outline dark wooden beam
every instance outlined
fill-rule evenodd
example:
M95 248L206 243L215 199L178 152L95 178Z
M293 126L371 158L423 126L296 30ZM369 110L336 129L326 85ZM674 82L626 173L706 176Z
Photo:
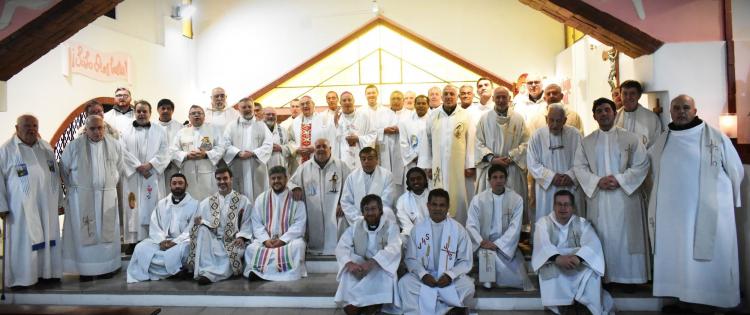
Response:
M0 67L0 81L6 81L26 67L72 36L102 15L113 9L119 3L124 0L62 0L33 20L21 27L17 31L0 41Z

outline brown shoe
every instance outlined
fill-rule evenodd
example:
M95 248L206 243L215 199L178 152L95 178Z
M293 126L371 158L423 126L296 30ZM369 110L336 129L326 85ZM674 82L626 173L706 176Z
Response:
M197 280L199 285L208 285L212 283L211 280L204 276L200 276Z
M344 312L348 315L358 315L360 312L360 308L350 304L348 305L347 305L343 308Z

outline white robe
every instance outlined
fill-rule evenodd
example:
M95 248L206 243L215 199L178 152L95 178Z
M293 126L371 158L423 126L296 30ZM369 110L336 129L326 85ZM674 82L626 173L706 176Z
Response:
M417 167L419 154L420 143L425 140L426 134L425 129L429 113L426 113L424 116L420 117L414 112L410 119L400 126L399 139L405 174L413 167ZM406 183L404 183L404 187L406 187Z
M662 123L658 115L639 104L633 112L626 112L623 107L618 111L615 121L615 125L640 136L642 142L647 149L651 147L658 136L663 132Z
M90 157L84 157L85 147L90 140L84 136L76 139L68 144L61 158L61 168L68 193L63 232L63 272L89 276L100 275L116 271L121 267L120 253L121 249L120 228L116 184L120 176L127 176L123 159L124 154L121 144L108 136L96 143L90 142ZM93 211L94 218L85 217L86 211ZM84 230L81 225L87 225ZM88 231L88 236L83 233ZM105 141L107 149L105 152Z
M582 140L580 133L574 127L564 126L561 136L552 135L547 127L540 128L533 134L529 141L527 151L527 163L529 174L533 176L536 202L534 223L553 211L554 195L559 190L567 190L572 192L575 197L576 213L580 216L585 217L585 207L583 195L573 170L573 165L575 153ZM573 185L562 187L552 185L552 180L556 174L566 174L573 180Z
M359 153L362 148L374 145L378 133L370 127L370 118L361 111L356 111L351 114L341 114L338 123L336 134L336 141L333 145L338 153L338 159L345 163L351 169L355 169L361 167L361 163L359 159ZM358 138L358 143L354 146L349 145L345 138L350 135L356 135Z
M530 120L527 124L527 128L530 130L530 134L541 128L547 126L546 118L548 111L548 105L545 103L541 103L538 108L536 113ZM573 109L570 105L566 104L565 103L564 107L566 114L566 125L576 128L583 136L583 124L581 119L579 115Z
M281 166L285 167L290 175L294 172L288 168L288 161L291 156L292 148L289 142L290 140L290 136L288 130L284 128L277 124L275 124L272 132L271 130L273 144L277 144L281 146L281 152L272 152L267 164L268 169L269 169L275 166Z
M251 218L252 204L246 197L240 194L235 195L236 191L232 191L226 197L217 192L211 196L216 196L219 207L218 222L213 222L210 196L199 203L199 209L197 215L202 218L202 224L193 227L190 233L191 243L195 243L195 253L193 261L193 275L195 280L202 276L208 278L211 282L215 282L226 279L233 275L239 275L242 271L241 261L246 249L232 246L232 252L228 252L225 244L230 243L240 237L246 239L246 244L253 240L253 226ZM233 196L238 198L236 202L237 214L230 218ZM238 229L234 235L227 235L229 223ZM233 265L233 261L237 261L240 265ZM190 264L190 256L187 263Z
M231 107L227 106L221 110L213 110L211 107L205 108L205 115L206 115L204 123L209 123L212 125L216 126L219 130L223 131L230 122L234 121L241 116L239 112Z
M523 198L511 189L506 188L505 193L496 196L491 190L486 190L476 195L470 203L466 228L471 240L473 251L479 260L488 259L490 263L495 265L496 281L497 286L520 288L528 291L533 289L525 267L525 259L518 246L522 226L523 206ZM492 242L499 248L495 251L481 249L480 245L483 240L488 240Z
M135 243L146 238L149 232L149 225L152 211L156 206L158 201L166 195L165 191L169 189L164 186L165 182L163 173L166 167L170 162L166 132L160 126L152 124L150 128L136 128L131 125L122 130L120 140L126 152L124 157L125 167L130 175L121 177L122 197L121 203L122 207L123 237L124 243ZM150 177L146 178L135 170L139 166L145 163L149 163L153 166Z
M187 194L177 205L172 202L172 193L160 200L151 215L149 227L149 237L136 245L127 270L127 282L131 283L149 280L159 280L178 273L182 267L184 262L187 258L190 238L189 233L193 226L195 214L198 210L199 202ZM160 250L159 244L164 240L169 240L177 244L166 250Z
M654 256L654 296L674 296L685 302L705 304L727 308L734 307L740 302L738 248L735 220L735 207L741 207L740 186L744 173L743 166L734 147L728 138L721 133L721 143L716 143L714 149L702 138L703 128L711 128L703 122L700 126L680 131L669 130L657 139L650 153L654 166L655 184L651 195L655 213ZM702 192L701 185L710 183L707 178L701 178L702 153L722 158L714 170L708 170L709 174L714 172L718 173L715 179L715 202L707 202L709 192ZM716 234L699 239L696 235L698 212L712 206L716 209ZM697 242L713 237L713 254L710 260L694 258ZM664 147L660 156L653 150ZM710 148L714 153L701 152Z
M272 190L265 191L256 199L252 215L254 241L248 246L245 252L245 260L246 264L243 275L248 278L251 272L263 279L274 281L293 281L307 276L305 264L305 243L303 239L305 233L306 219L306 211L304 203L300 201L293 201L290 190L286 189L278 194ZM271 239L278 239L286 243L282 247L268 248L262 243Z
M396 218L393 210L393 206L395 198L393 179L391 173L383 167L377 166L372 174L367 174L361 168L352 172L346 179L340 203L349 227L363 218L360 205L362 198L370 194L375 194L381 197L383 204L383 217L396 224Z
M380 165L391 172L394 180L394 191L397 195L401 195L404 191L404 178L405 172L403 159L401 155L400 138L399 139L400 131L396 134L384 134L384 128L394 126L400 127L411 119L412 112L403 109L397 112L390 110L380 112L374 116L383 127L375 129L377 132L376 147L379 151L379 161Z
M134 108L131 107L126 113L122 113L116 109L117 105L115 105L112 109L108 111L104 114L104 121L118 131L118 137L120 131L121 133L128 125L132 125L132 122L135 118L134 114L135 114ZM113 138L117 139L117 137Z
M296 152L302 145L302 124L311 124L310 146L314 147L316 140L323 138L328 140L330 144L336 143L336 128L333 122L321 117L317 113L313 113L312 117L305 117L301 115L296 119L293 120L290 131L290 136L292 147L292 154L295 158L296 164L295 169L303 163L301 155ZM314 153L310 153L309 160L313 159ZM332 147L332 154L336 157L336 153Z
M317 162L313 159L303 164L292 176L287 185L291 191L296 188L303 189L305 196L305 205L307 212L307 251L314 255L333 255L335 250L339 235L338 220L336 213L343 190L344 184L351 171L343 162L331 157L322 169Z
M224 155L225 152L223 135L220 129L213 125L206 123L200 127L185 127L178 132L172 142L170 150L172 157L172 162L176 164L187 179L188 185L187 192L197 200L201 200L218 191L215 180L214 172L217 165ZM196 160L188 160L186 157L188 152L202 148L206 151L207 155L206 159Z
M420 196L412 191L407 191L398 198L395 206L395 210L401 230L401 234L402 242L406 243L414 225L427 218L429 218L429 212L427 208L427 198L429 193L429 189L425 189Z
M270 159L273 147L273 137L265 123L257 121L253 117L250 121L240 117L227 124L224 133L224 145L225 149L224 160L233 172L233 188L250 199L253 200L264 191L268 188L268 175L266 163ZM254 153L254 157L244 160L238 159L237 154L242 151L250 151Z
M571 305L576 301L586 306L594 315L607 314L614 314L613 301L609 293L602 288L601 279L605 270L605 265L601 243L592 225L586 220L573 214L566 225L558 223L553 212L537 221L534 234L534 248L532 256L532 267L539 275L542 304L559 315L558 306ZM551 259L556 255L572 255L578 256L582 263L575 270L562 270Z
M644 204L639 188L647 174L649 165L644 146L637 136L618 127L613 127L608 132L597 130L585 137L576 152L574 162L574 172L586 196L587 216L597 230L602 241L607 269L604 281L622 283L644 283L649 279L648 258L646 249L647 235ZM602 190L597 187L600 177L614 175L621 187L615 190Z
M398 226L385 220L381 217L378 227L373 231L368 230L364 220L355 225L348 228L340 239L336 248L336 257L339 269L337 275L338 286L334 300L340 306L352 305L360 307L384 303L386 308L400 307L400 302L397 285L398 277L397 272L401 259L401 241ZM347 263L352 262L360 264L372 259L377 263L363 278L359 279L345 269ZM357 243L356 230L364 236L359 245Z
M467 146L469 148L476 148L476 132L477 126L480 120L485 113L494 109L489 104L483 105L478 102L474 102L466 109L470 122L468 131ZM472 200L476 193L476 185L477 173L473 176L465 178L467 193L467 200ZM468 159L469 157L473 162L476 151L472 149L467 151Z
M5 248L4 267L5 283L6 287L17 286L27 286L35 284L39 278L62 278L62 243L60 237L58 210L62 205L62 192L60 184L59 169L50 146L46 141L40 139L32 146L24 145L17 136L14 136L0 147L0 213L8 213L4 244Z
M530 100L528 93L523 93L525 94L520 94L513 98L512 107L513 111L521 115L528 126L532 121L532 119L536 116L540 109L546 106L546 103L541 95L535 102Z
M404 314L444 314L454 307L472 307L474 303L473 295L475 291L474 280L467 275L472 267L472 257L471 242L465 229L451 217L439 223L435 223L430 219L421 221L412 230L406 248L404 260L409 272L399 280L399 292ZM451 284L443 288L431 288L423 284L421 279L427 274L431 274L436 281L444 274L452 279ZM435 311L422 310L422 305ZM441 250L430 250L430 248L438 248ZM423 255L425 246L427 254ZM449 256L446 250L451 251Z
M295 118L290 117L292 116L287 117L285 120L278 124L282 127L291 133L293 122L301 117L301 115L299 115Z
M166 136L168 149L172 147L172 143L174 140L175 136L184 126L183 124L173 119L166 123L157 119L152 121L152 124L157 124L162 127L166 131L167 137ZM165 169L163 173L164 177L165 186L165 194L169 190L170 184L170 180L172 175L179 172L177 165L170 160L170 162ZM171 154L169 154L169 158L171 159Z
M443 106L430 112L425 129L425 140L420 145L418 167L426 169L432 169L432 187L445 189L450 195L450 205L449 214L463 225L466 220L466 211L468 204L464 173L466 169L474 168L474 161L469 159L468 151L474 149L468 146L468 130L470 122L469 117L463 108L457 106L449 116L445 111Z

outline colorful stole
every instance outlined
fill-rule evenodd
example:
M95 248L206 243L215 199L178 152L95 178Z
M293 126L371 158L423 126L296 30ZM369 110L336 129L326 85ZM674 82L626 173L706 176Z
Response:
M274 206L273 201L273 192L269 190L262 195L262 202L266 205L265 210L261 214L261 222L264 222L265 229L272 239L276 239L285 234L291 225L295 223L294 219L297 209L297 204L291 198L291 193L287 189L282 197L283 203L278 205ZM253 261L253 269L261 272L265 272L267 267L270 254L275 251L277 259L277 271L284 272L294 269L289 246L283 246L275 248L268 248L260 245L255 254L255 258Z
M302 147L310 146L312 143L312 122L308 123L301 123L301 138L300 143ZM301 157L301 164L309 160L309 155L306 159L303 155L303 157Z
M229 213L227 215L227 220L222 239L225 249L228 254L233 275L239 275L242 271L242 255L239 254L244 248L234 245L235 236L239 230L239 219L243 215L244 209L239 209L240 195L237 191L233 191L226 197L230 199ZM221 210L218 195L215 194L209 197L210 212L211 220L204 220L202 225L207 226L214 235L221 222ZM187 263L190 269L194 270L195 266L195 257L197 236L197 232L200 225L194 225L190 232L190 249Z
M434 261L433 257L435 250L431 248L433 240L432 229L432 223L431 219L425 219L419 224L415 226L416 231L415 236L417 237L413 240L416 244L417 250L417 255L421 261L422 265L429 271L436 271L431 273L436 278L443 274L446 270L450 270L455 264L457 256L458 244L458 239L459 235L456 221L446 217L440 241L441 246L437 250L439 253L438 266L434 266Z

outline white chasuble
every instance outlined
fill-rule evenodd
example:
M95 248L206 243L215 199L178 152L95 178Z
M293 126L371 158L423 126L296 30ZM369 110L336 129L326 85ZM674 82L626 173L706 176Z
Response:
M457 105L449 115L442 106L430 113L425 129L425 140L420 145L418 167L432 170L432 187L445 189L450 195L450 203L449 214L462 224L466 222L466 210L468 204L464 170L474 168L473 161L469 159L468 150L474 149L468 147L468 130L470 122L466 110Z
M623 106L618 112L615 121L615 126L620 127L639 136L642 142L647 149L651 147L656 139L663 131L661 120L658 115L639 104L638 104L635 110L631 112L625 111Z
M225 149L224 160L233 172L233 188L238 191L249 199L253 200L264 191L268 188L268 180L267 163L271 156L273 145L273 137L265 123L257 121L253 118L249 120L240 117L228 124L224 132ZM254 153L253 157L246 159L241 159L236 155L243 151L250 151Z
M413 191L407 191L399 197L394 208L401 230L402 242L407 242L410 232L414 225L427 218L429 218L429 212L427 208L427 198L430 191L426 188L421 194L417 194Z
M192 229L194 222L194 218L198 210L199 202L187 194L178 203L174 204L172 193L159 201L150 218L149 231L149 237L137 244L132 255L127 271L127 283L150 280L160 280L176 274L180 271L188 255L190 242L189 233ZM173 241L176 245L166 250L161 250L159 244L166 240Z
M537 130L546 126L547 126L546 118L548 111L549 104L542 103L539 108L537 112L527 123L527 127L532 134ZM581 119L579 115L573 109L570 105L564 103L563 108L565 109L566 117L566 125L577 129L580 134L583 135L583 124Z
M378 304L385 304L383 308L396 308L400 306L397 283L398 279L397 271L401 258L401 241L399 237L399 230L397 225L381 218L376 230L369 230L365 221L363 220L348 228L341 237L336 248L336 258L338 265L337 279L339 283L334 300L339 306L353 305L359 307ZM360 278L346 270L346 264L350 262L361 264L369 260L374 260L377 264L364 277Z
M217 109L215 110L210 107L204 109L206 115L205 122L217 127L218 129L222 131L233 121L234 121L241 116L238 110L231 107L226 107L222 109Z
M649 153L652 162L655 179L649 206L649 226L654 246L654 296L674 296L685 302L704 304L730 309L740 303L739 264L737 232L735 222L735 207L741 207L741 182L744 175L743 165L731 141L717 130L703 123L684 130L669 130L657 138Z
M64 272L88 276L100 275L115 271L121 267L120 250L120 222L118 214L118 202L116 186L120 176L127 176L123 159L124 154L121 144L106 134L104 139L93 143L85 136L77 138L68 144L61 158L61 167L65 184L68 191L63 232L63 258Z
M559 190L568 190L575 195L576 214L585 218L585 206L583 195L573 170L573 165L575 153L583 139L577 129L565 125L560 135L551 134L548 127L539 128L530 138L527 150L527 164L529 173L535 180L534 184L536 203L536 214L532 221L535 222L553 211L554 195ZM574 183L570 186L557 186L552 183L556 174L564 174L571 178Z
M49 143L40 139L30 147L14 135L0 147L0 213L7 213L6 221L5 242L4 274L6 287L17 286L27 286L35 284L39 278L62 278L62 243L60 237L58 208L63 205L59 168Z
M201 201L197 215L202 218L201 225L193 225L190 231L190 239L189 252L186 264L188 269L192 269L194 279L205 277L214 282L226 279L233 275L242 275L242 260L245 251L245 247L235 245L234 241L239 238L245 239L246 244L253 239L253 226L250 213L252 208L251 202L243 195L233 190L225 196L216 193Z
M637 136L618 127L613 127L608 131L596 130L585 138L576 153L574 161L574 172L586 196L587 218L596 228L602 241L607 269L605 281L621 283L645 283L649 277L647 242L646 216L640 187L647 174L649 165L644 146ZM613 190L603 190L598 187L598 183L601 178L612 174L618 182L620 187Z
M164 197L169 188L164 186L164 180L163 173L170 161L166 131L159 126L153 124L149 127L135 127L131 124L123 130L120 140L125 150L124 160L127 171L131 175L121 177L122 193L122 205L123 237L125 243L135 243L146 238L148 233L151 214L160 199ZM136 172L136 168L145 163L150 163L153 167L149 172L148 178Z
M394 193L398 196L402 194L404 190L404 162L401 153L400 140L399 136L401 131L395 134L385 134L383 128L377 129L377 139L376 147L379 151L379 161L380 165L391 172L394 180ZM404 109L397 112L390 110L384 112L377 116L378 122L385 127L390 127L394 126L399 127L404 123L410 120L412 112Z
M451 218L447 218L438 224L429 219L421 221L412 229L404 260L409 272L399 280L399 290L404 314L444 314L453 307L472 307L474 303L474 280L466 274L472 269L472 257L471 242L466 231L458 222ZM421 279L429 273L436 281L444 274L452 279L451 284L443 288L426 286Z
M131 105L125 112L121 112L116 104L112 109L106 112L103 117L104 121L117 132L117 137L113 137L114 139L118 139L120 134L126 127L130 125L135 118L134 113L135 115L134 109Z
M344 185L345 179L349 177L350 169L341 161L331 157L322 167L313 159L303 164L292 176L287 185L290 190L297 188L303 189L305 206L307 211L307 252L314 255L333 255L338 239L339 234L338 223L339 219L336 215Z
M383 204L383 217L393 223L396 223L396 218L393 210L393 206L395 198L393 179L391 173L386 169L377 165L372 174L368 174L361 169L355 170L346 178L340 203L349 227L363 218L360 206L362 198L370 194L375 194L381 197ZM347 227L345 226L340 226L339 229Z
M163 128L166 133L167 145L168 151L172 146L172 141L174 141L175 136L184 126L183 124L173 119L168 122L163 122L157 119L153 121L152 120L152 124L157 124ZM170 162L165 169L163 173L163 176L165 184L165 194L169 194L170 180L172 175L179 172L179 169L176 164L171 161L171 152L167 152L170 159Z
M556 222L555 213L551 213L537 221L534 231L534 248L531 261L532 267L539 275L539 279L542 303L546 307L559 314L558 306L572 305L576 301L586 306L592 314L614 314L613 301L609 293L602 288L601 279L605 272L604 256L600 241L592 225L586 220L574 214L565 225ZM576 255L581 260L581 264L575 269L562 269L555 264L554 259L557 255Z
M511 189L506 188L504 193L500 195L494 194L490 189L476 195L470 204L466 228L471 240L473 250L478 256L480 269L487 266L495 271L494 280L497 286L519 288L528 291L534 288L528 277L524 257L518 248L518 242L520 237L523 212L523 198ZM494 251L480 248L480 244L484 240L491 241L498 248ZM489 282L479 278L480 282Z
M286 168L289 175L293 174L293 170L288 167L288 163L291 153L293 149L290 143L290 136L288 130L284 128L277 124L275 124L270 132L271 132L274 145L278 145L282 148L280 152L272 151L271 155L267 163L268 170L269 169L275 166L282 166Z
M186 177L188 183L187 192L197 200L201 200L218 191L215 180L214 172L225 152L223 135L221 130L215 126L204 122L203 126L197 127L193 126L184 128L179 131L172 142L170 150L172 157L172 162L175 163ZM203 150L206 154L206 158L198 160L187 159L187 154L194 150Z
M350 114L342 113L338 121L338 125L336 131L336 141L331 144L335 149L334 152L338 152L338 159L345 163L349 169L355 169L360 167L361 163L359 159L359 153L362 148L374 145L377 135L376 130L372 129L370 125L370 117L360 111L356 111ZM357 143L352 146L346 141L346 136L354 135L358 137Z
M246 264L243 275L248 278L251 272L263 279L274 281L293 281L307 276L305 264L305 243L303 239L305 233L306 219L306 210L303 201L293 201L290 190L286 189L280 193L270 190L263 193L256 199L252 215L254 241L248 245L244 255ZM271 248L264 245L266 240L282 240L285 244L279 247Z
M418 163L420 143L426 136L425 129L429 113L426 113L424 116L420 117L414 112L410 119L403 123L399 128L399 139L405 174L410 169L417 166ZM406 187L406 182L404 182L404 187Z

